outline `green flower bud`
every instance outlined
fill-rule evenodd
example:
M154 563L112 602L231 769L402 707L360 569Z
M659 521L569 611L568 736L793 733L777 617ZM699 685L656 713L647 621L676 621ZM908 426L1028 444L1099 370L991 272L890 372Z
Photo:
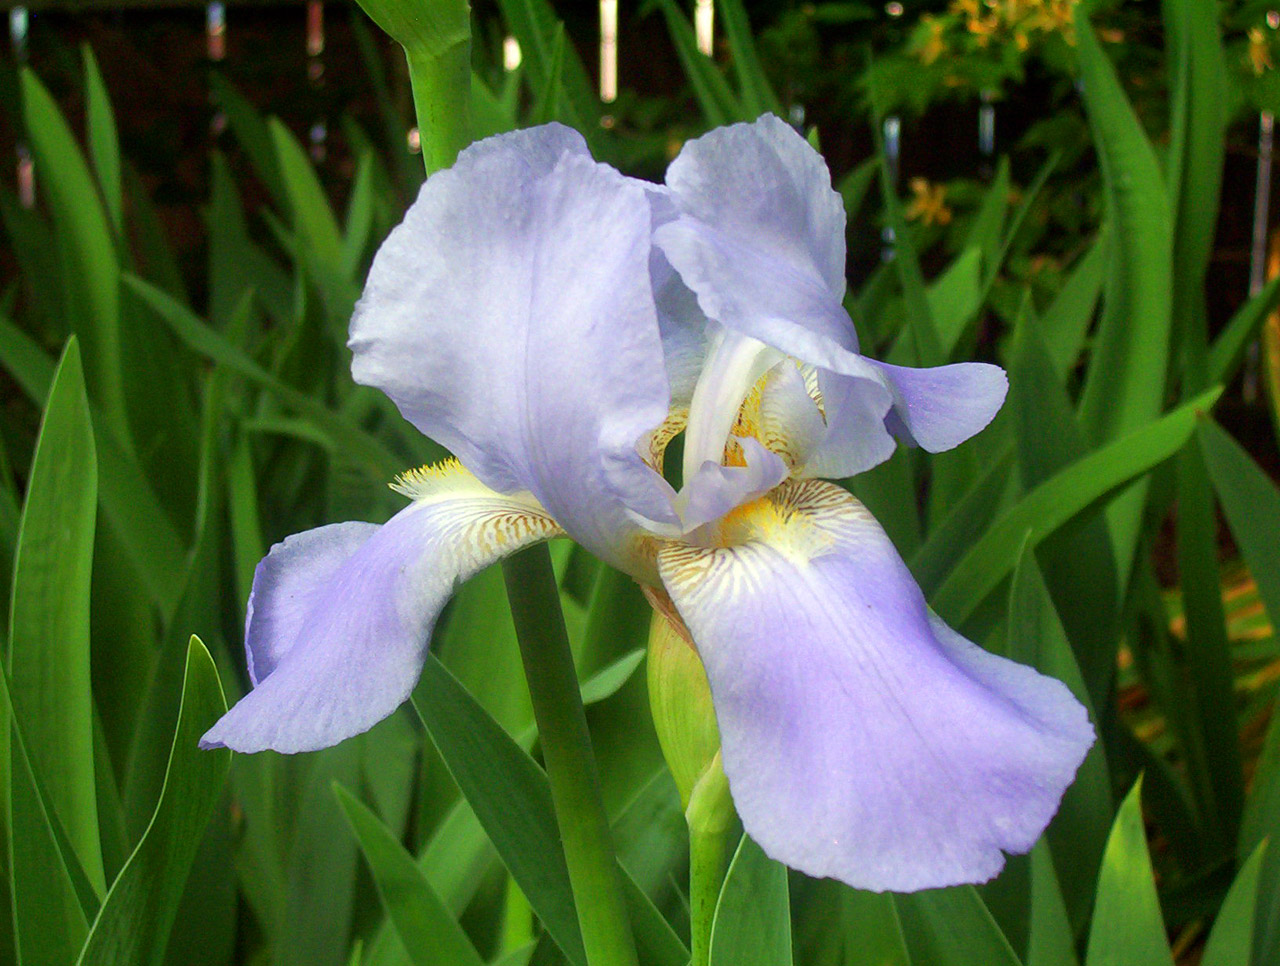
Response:
M696 786L718 758L720 741L705 670L687 631L669 603L649 595L655 606L648 644L647 676L652 714L662 751L675 781L683 806L687 809Z

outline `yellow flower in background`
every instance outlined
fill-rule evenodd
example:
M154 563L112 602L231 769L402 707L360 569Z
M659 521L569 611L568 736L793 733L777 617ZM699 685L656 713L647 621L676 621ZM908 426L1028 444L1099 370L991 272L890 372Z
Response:
M941 184L933 185L925 178L917 177L910 180L910 187L914 196L905 213L908 220L920 220L926 225L945 226L951 222L953 213L946 203L946 186Z
M1271 47L1269 39L1265 31L1260 27L1252 27L1249 31L1248 59L1255 75L1259 76L1274 67L1271 54Z
M942 55L947 53L949 48L944 37L946 24L930 15L925 15L922 19L923 23L927 25L929 32L928 37L915 52L917 56L924 65L930 65L936 62Z

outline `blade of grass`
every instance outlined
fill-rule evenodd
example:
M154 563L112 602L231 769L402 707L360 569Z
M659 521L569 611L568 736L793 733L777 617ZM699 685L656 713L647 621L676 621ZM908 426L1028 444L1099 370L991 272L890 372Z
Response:
M1032 548L1078 514L1120 490L1176 453L1194 430L1197 413L1210 409L1221 390L1213 390L1147 425L1100 448L1046 480L1004 513L978 541L971 547L931 601L938 613L954 625L962 624L1011 571L1024 538Z
M1150 861L1140 803L1142 784L1140 779L1121 805L1109 838L1098 883L1097 899L1088 943L1087 966L1173 966Z
M1259 844L1237 874L1232 886L1220 909L1205 946L1200 966L1231 966L1249 962L1253 946L1256 906L1259 882L1268 843Z
M770 112L781 117L784 113L781 103L771 86L757 52L755 42L742 0L716 0L720 10L735 72L738 79L742 104L747 114L746 120L753 120L763 113Z
M83 342L92 394L122 441L129 441L120 340L119 297L119 266L112 232L94 182L68 124L48 91L29 70L22 73L23 110L37 163L42 173L42 187L50 208L61 259L61 278L72 328Z
M204 323L199 317L163 292L141 279L126 275L125 282L155 309L180 339L196 352L263 387L291 408L306 415L339 446L356 458L373 479L384 482L400 471L403 463L379 441L349 423L326 406L305 393L286 385Z
M90 690L89 609L97 502L97 460L77 341L73 340L67 346L52 383L33 462L19 532L11 609L8 661L16 713L22 724L33 768L49 788L50 807L56 812L82 866L99 895L107 891L99 839L93 744L93 714Z
M185 571L187 554L176 531L135 459L114 437L101 415L94 413L95 440L100 467L99 492L104 515L116 534L161 614L167 619L176 605L178 592L172 575ZM47 398L56 365L38 344L0 314L0 361L34 404L42 406Z
M88 43L81 46L84 69L88 142L94 170L116 239L123 239L123 201L120 153L115 119L106 88L96 59Z
M1241 446L1210 419L1199 420L1196 432L1207 468L1233 536L1254 579L1273 626L1280 626L1280 547L1274 537L1280 530L1280 490Z
M787 871L785 866L767 857L757 844L744 835L729 866L716 908L712 931L710 966L737 966L750 963L754 966L790 966L792 959L791 921Z
M1088 435L1097 442L1113 439L1153 419L1162 407L1170 338L1173 242L1169 200L1155 152L1121 86L1114 67L1103 52L1085 15L1077 19L1078 48L1085 102L1102 171L1109 223L1113 230L1112 259L1103 313L1080 404L1081 419ZM1140 484L1113 503L1107 510L1122 588L1127 582L1137 544L1146 494L1146 484Z
M483 966L484 961L414 860L373 812L339 784L333 789L372 873L383 907L393 923L414 966Z
M124 963L153 966L163 962L168 936L192 862L221 791L231 761L229 750L201 751L197 740L228 708L211 656L197 637L190 638L181 705L160 801L145 834L107 894L78 961L78 966L113 966Z
M713 61L698 49L694 30L676 0L658 0L658 7L666 21L667 27L684 71L707 125L711 127L722 126L736 121L748 119L735 94Z
M986 966L1020 966L1018 959L977 891L971 885L951 888L896 895L894 899L914 966L972 966L978 962Z

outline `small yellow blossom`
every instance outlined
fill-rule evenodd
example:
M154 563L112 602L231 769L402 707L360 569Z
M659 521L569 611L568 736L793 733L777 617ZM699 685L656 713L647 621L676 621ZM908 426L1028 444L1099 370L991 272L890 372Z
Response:
M908 220L920 220L926 225L946 226L952 219L952 212L946 203L946 185L933 185L925 178L917 177L910 180L910 187L914 196L905 213Z
M945 23L929 15L925 15L922 20L928 27L929 35L922 45L915 51L916 55L925 66L930 65L934 63L949 50L944 36Z
M1255 76L1260 76L1273 67L1270 42L1265 31L1259 27L1254 27L1249 30L1248 58Z

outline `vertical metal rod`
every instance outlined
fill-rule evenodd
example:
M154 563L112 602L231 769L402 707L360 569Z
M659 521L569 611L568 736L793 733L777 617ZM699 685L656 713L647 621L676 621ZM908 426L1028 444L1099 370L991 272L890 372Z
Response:
M883 119L883 138L886 170L892 190L896 191L900 176L901 120L898 115L890 115ZM882 260L887 262L893 259L895 253L896 237L892 226L886 225L882 231Z
M324 65L322 57L325 47L325 34L324 5L322 0L308 0L306 11L306 45L308 82L313 90L317 90L323 86L324 78ZM309 132L309 153L315 163L322 163L327 155L327 119L321 114L313 123Z
M226 55L226 17L225 4L216 0L207 4L206 17L207 58L214 63L222 61Z
M994 91L985 88L981 93L981 103L979 111L979 130L978 139L980 153L986 158L994 157L995 149L996 117L994 101Z
M522 52L518 40L513 36L505 36L503 43L503 64L505 72L512 72L519 68L522 61Z
M705 55L709 57L713 55L714 47L714 9L713 0L696 0L694 15L695 36L698 49Z
M16 176L19 204L25 209L32 209L35 204L35 176L33 160L29 146L21 139L16 146ZM10 35L15 62L21 66L26 64L28 57L27 43L30 21L29 12L25 6L17 6L10 10Z
M600 33L600 98L603 103L610 104L616 100L618 91L618 0L600 0L599 5Z
M211 64L217 64L226 57L226 18L225 3L215 1L207 4L206 11L206 55ZM209 91L209 100L212 113L210 119L210 132L215 138L223 132L227 125L227 116L215 100L212 91Z

